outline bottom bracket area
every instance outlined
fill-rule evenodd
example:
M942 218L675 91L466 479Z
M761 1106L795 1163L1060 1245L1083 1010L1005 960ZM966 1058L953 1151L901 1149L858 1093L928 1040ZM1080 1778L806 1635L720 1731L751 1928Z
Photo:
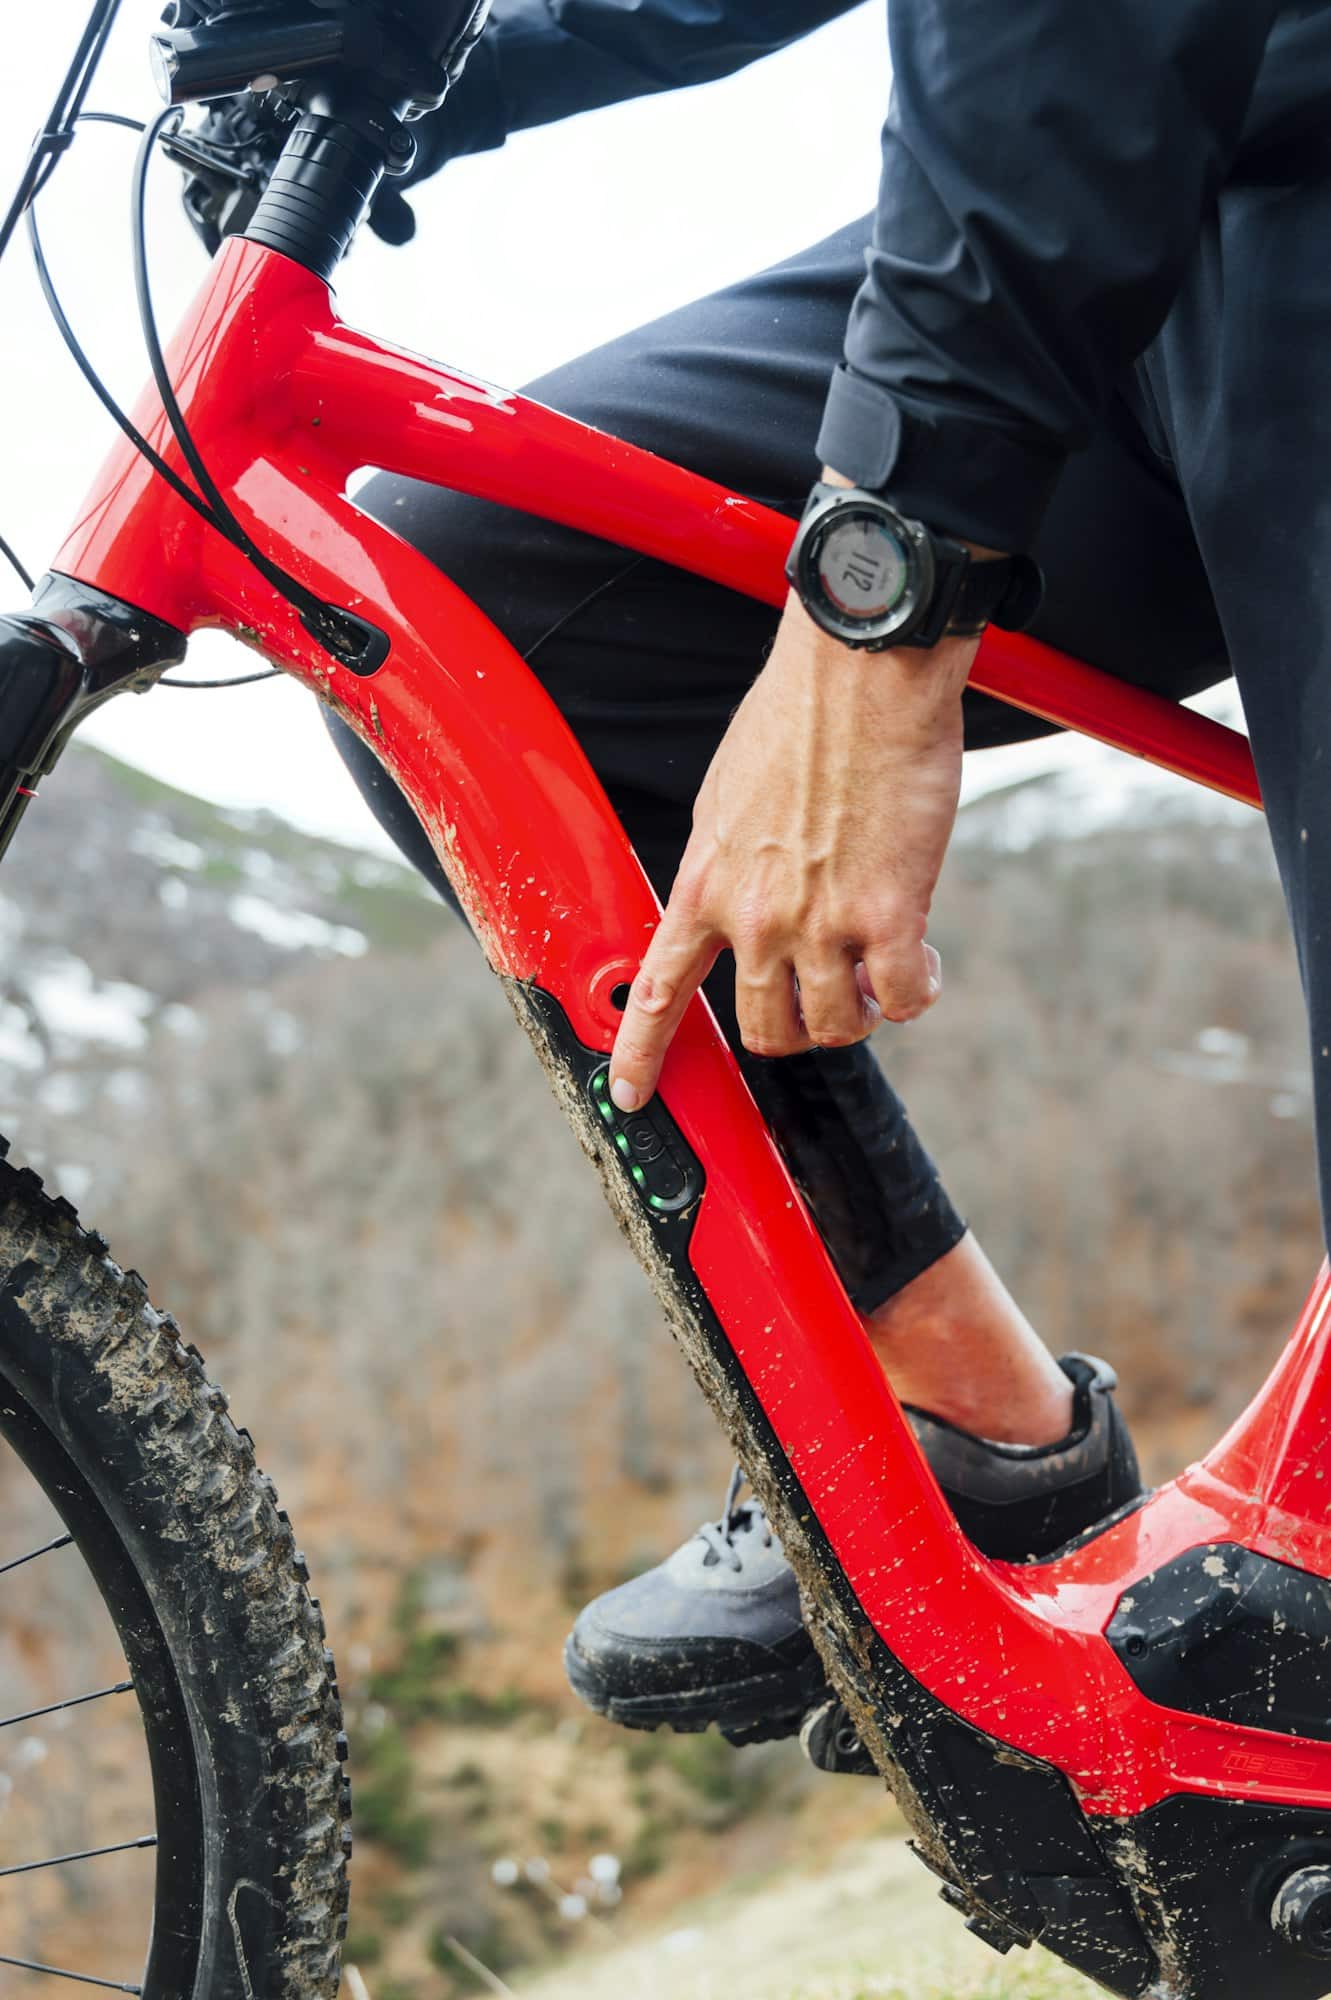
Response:
M1331 1991L1331 1812L1187 1795L1171 1798L1130 1820L1105 1822L1102 1838L1124 1877L1140 1884L1137 1902L1161 1966L1160 1995L1176 2000L1319 2000Z
M776 1528L805 1588L806 1613L861 1738L894 1787L921 1857L942 1880L942 1892L976 1934L1001 1952L1036 1942L1126 2000L1317 2000L1331 1991L1331 1962L1321 1953L1331 1930L1331 1880L1331 1815L1192 1795L1171 1797L1131 1820L1091 1817L1061 1770L969 1725L917 1680L869 1625L805 1492L687 1258L699 1202L720 1198L715 1179L708 1190L706 1132L693 1153L661 1105L625 1118L608 1100L605 1053L582 1044L555 998L531 985L508 988L566 1113L603 1171L608 1194L661 1296L694 1371L762 1488Z

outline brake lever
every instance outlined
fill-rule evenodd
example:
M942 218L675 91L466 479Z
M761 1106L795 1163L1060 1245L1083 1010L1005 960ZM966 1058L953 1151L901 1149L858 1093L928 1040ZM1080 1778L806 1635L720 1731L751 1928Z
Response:
M189 133L166 134L159 143L162 152L176 164L237 184L261 186L263 177L253 164L244 164L229 156L236 152L233 146L220 147Z

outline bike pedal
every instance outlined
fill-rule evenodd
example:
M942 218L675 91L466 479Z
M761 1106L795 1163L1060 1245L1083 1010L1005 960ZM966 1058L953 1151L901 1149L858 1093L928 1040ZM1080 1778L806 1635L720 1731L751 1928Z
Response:
M801 1749L815 1768L834 1774L875 1776L878 1770L861 1742L852 1719L841 1700L833 1697L806 1714L800 1733Z
M1008 1921L998 1912L978 1903L972 1895L954 1884L945 1882L939 1891L941 1900L964 1917L966 1929L1001 1956L1016 1948L1028 1949L1034 1940Z

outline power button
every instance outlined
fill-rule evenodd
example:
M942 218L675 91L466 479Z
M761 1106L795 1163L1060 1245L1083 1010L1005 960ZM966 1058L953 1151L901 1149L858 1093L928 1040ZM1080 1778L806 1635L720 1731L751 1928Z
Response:
M647 1208L661 1216L679 1214L696 1202L703 1188L702 1168L659 1098L653 1097L645 1107L630 1115L621 1112L610 1097L608 1064L595 1070L588 1085L598 1117L627 1168L630 1178Z

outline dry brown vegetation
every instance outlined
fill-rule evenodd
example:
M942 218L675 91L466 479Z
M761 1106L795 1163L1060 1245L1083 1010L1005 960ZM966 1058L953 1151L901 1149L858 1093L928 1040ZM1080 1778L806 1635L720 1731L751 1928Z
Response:
M163 794L125 787L101 770L91 777L104 869L57 916L101 979L131 978L197 1010L200 1031L172 1032L155 1017L135 1090L97 1088L71 1127L40 1096L41 1075L9 1078L7 1105L20 1147L91 1172L90 1215L202 1348L283 1491L328 1610L349 1703L361 1815L353 1943L376 2000L442 2000L480 1989L447 1940L510 1972L605 1924L620 1931L727 1873L758 1871L891 1820L874 1787L815 1779L785 1747L736 1758L716 1740L632 1739L583 1718L562 1683L558 1643L583 1596L656 1559L718 1503L725 1455L510 1014L468 941L423 906L394 903L393 948L363 956L221 951L226 926L188 922L189 976L134 970L133 940L164 965L157 902L116 924L116 844L136 812L209 846L208 828ZM883 1042L884 1058L984 1242L1051 1343L1106 1352L1120 1365L1126 1406L1159 1473L1203 1445L1244 1401L1289 1325L1319 1257L1301 1008L1262 826L1154 825L1004 854L989 851L980 821L955 852L934 924L949 982L936 1016ZM58 1676L51 1647L74 1613L45 1601L0 1635L0 1684L20 1699ZM624 1861L624 1901L578 1922L559 1914L595 1851L609 1849ZM496 1890L493 1862L544 1860L550 1879ZM364 897L351 914L324 869L326 917L371 928ZM20 1532L18 1480L0 1482L5 1533ZM33 895L56 875L36 858ZM186 879L203 910L205 870Z

